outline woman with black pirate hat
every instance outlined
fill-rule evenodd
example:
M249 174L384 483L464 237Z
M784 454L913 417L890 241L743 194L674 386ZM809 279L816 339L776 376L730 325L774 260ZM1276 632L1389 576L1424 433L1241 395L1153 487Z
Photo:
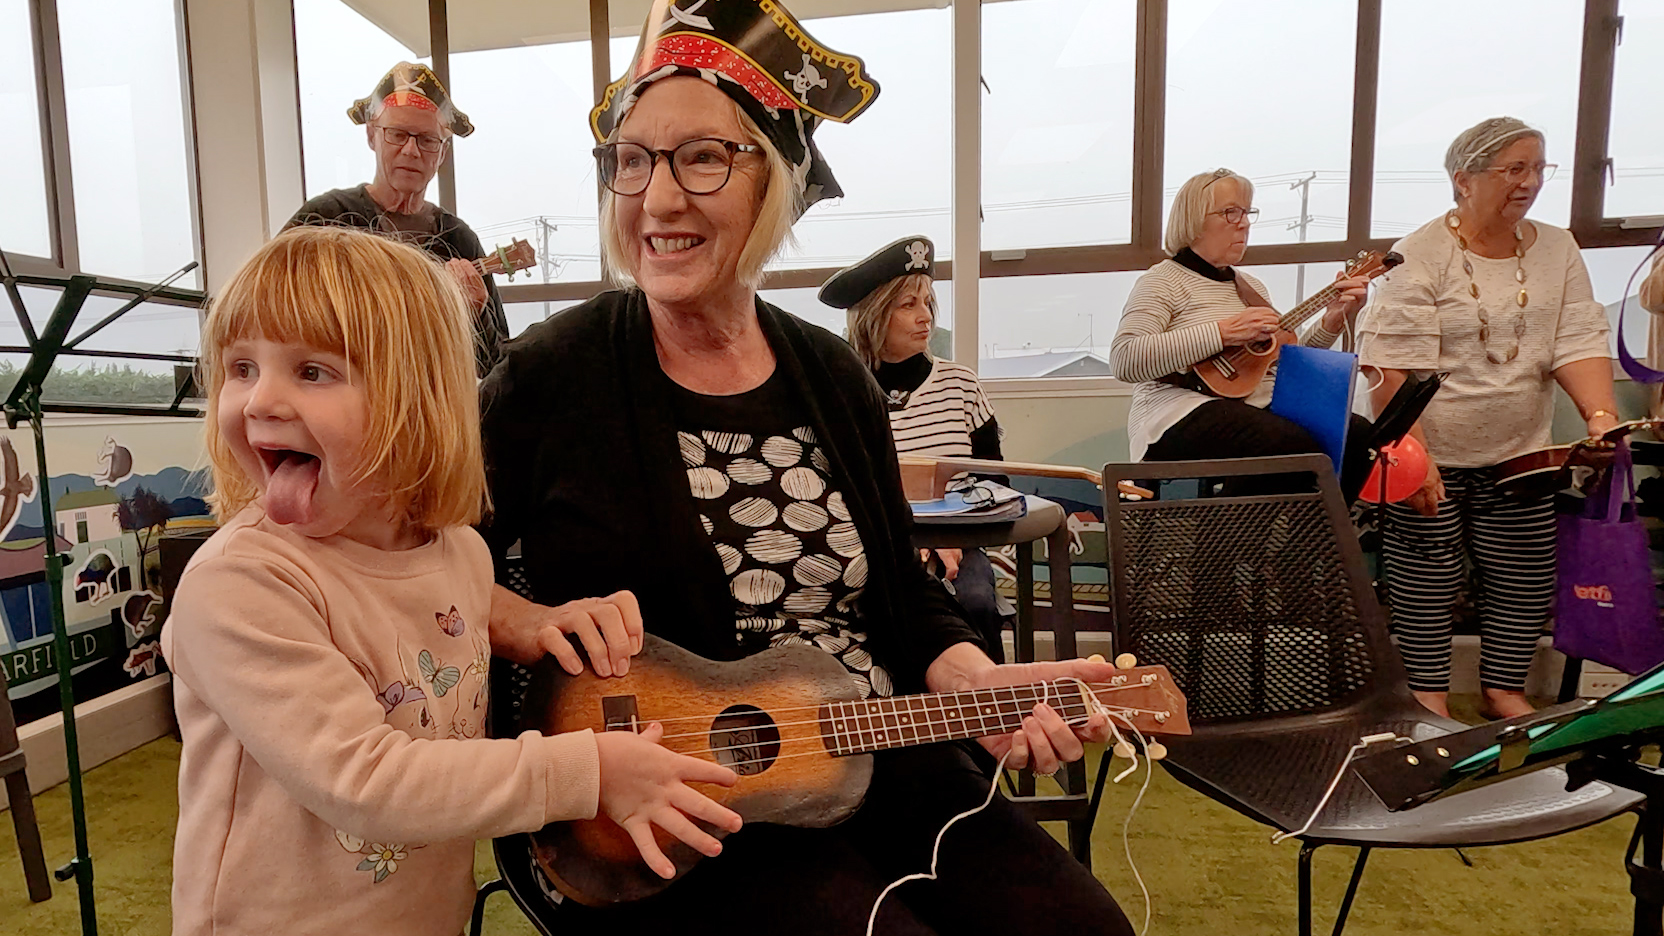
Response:
M933 285L934 244L927 236L915 235L899 239L833 275L818 292L821 302L847 311L847 341L875 375L885 397L898 455L1002 460L1000 430L987 397L974 371L953 361L937 358L929 351L938 305ZM993 569L982 550L944 549L924 552L927 566L947 582L972 623L984 637L990 657L1003 661L1001 637L1004 619L996 595Z
M646 630L706 658L732 661L772 646L799 645L827 651L863 696L1026 684L1064 677L1107 682L1114 667L1081 661L999 666L910 545L911 524L883 397L860 358L837 336L792 317L756 295L762 272L806 206L840 191L812 139L819 123L856 118L879 93L860 59L822 47L774 0L657 0L629 70L593 110L605 260L619 287L528 329L482 386L482 423L495 515L483 532L500 562L517 540L531 591L543 606L625 589L636 595ZM600 909L551 903L549 928L564 933L861 934L877 896L894 879L929 868L936 833L954 815L982 804L992 779L988 750L1048 772L1109 734L1101 715L1073 727L1041 704L1016 733L977 745L942 743L876 753L865 803L850 819L824 830L754 824L722 840L721 850L653 897ZM1093 876L1012 803L996 796L985 810L956 826L942 846L939 880L901 888L883 905L875 931L885 934L1021 933L1059 927L1081 934L1130 934L1125 915ZM539 605L504 597L503 614L538 614Z

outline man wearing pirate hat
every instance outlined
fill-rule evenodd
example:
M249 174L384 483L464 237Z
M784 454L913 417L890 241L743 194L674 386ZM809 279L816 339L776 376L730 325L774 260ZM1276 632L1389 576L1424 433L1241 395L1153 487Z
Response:
M368 146L377 158L374 180L354 187L329 191L306 202L287 224L338 224L380 231L415 244L444 261L475 307L476 368L482 378L501 356L501 346L508 336L506 318L495 284L471 262L486 253L475 233L460 218L425 200L426 189L442 164L453 136L471 135L474 128L467 115L455 107L439 78L425 65L400 62L384 75L370 95L354 102L347 112L353 123L365 126Z

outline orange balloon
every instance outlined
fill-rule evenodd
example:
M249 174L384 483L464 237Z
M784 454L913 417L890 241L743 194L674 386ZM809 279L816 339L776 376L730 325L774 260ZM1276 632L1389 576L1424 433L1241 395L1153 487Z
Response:
M1386 501L1393 503L1403 501L1421 488L1427 476L1429 462L1425 449L1414 436L1406 435L1397 443L1385 446L1380 451L1360 494L1361 498L1372 503L1381 503L1383 465L1386 473Z

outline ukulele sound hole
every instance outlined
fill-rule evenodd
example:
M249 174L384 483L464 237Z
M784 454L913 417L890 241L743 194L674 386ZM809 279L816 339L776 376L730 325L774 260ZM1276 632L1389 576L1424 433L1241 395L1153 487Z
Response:
M779 756L780 734L772 719L760 709L747 705L737 705L724 710L713 723L710 735L710 748L718 763L731 769L741 776L757 775L767 769Z

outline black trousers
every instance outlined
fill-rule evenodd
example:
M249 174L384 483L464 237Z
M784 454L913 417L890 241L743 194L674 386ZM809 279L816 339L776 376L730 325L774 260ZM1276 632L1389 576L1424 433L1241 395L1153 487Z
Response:
M1323 450L1307 430L1285 418L1238 400L1219 399L1206 402L1163 433L1146 451L1145 461L1170 461L1278 456L1319 453ZM1368 419L1352 414L1340 477L1342 493L1348 503L1356 498L1369 471L1367 443L1373 425ZM1271 475L1253 479L1241 479L1227 483L1226 494L1249 495L1289 491L1288 477Z
M757 824L725 839L723 855L702 862L682 880L650 899L606 909L586 908L567 901L552 915L553 930L563 934L665 933L687 936L863 936L875 898L893 879L929 869L931 849L939 829L954 815L980 804L992 777L957 743L939 743L877 754L866 802L850 820L828 829L805 829ZM1011 936L1028 933L1065 932L1075 936L1131 936L1135 931L1115 901L1085 867L1011 803L997 794L987 809L956 824L942 840L938 879L907 882L886 898L874 930L875 936Z

